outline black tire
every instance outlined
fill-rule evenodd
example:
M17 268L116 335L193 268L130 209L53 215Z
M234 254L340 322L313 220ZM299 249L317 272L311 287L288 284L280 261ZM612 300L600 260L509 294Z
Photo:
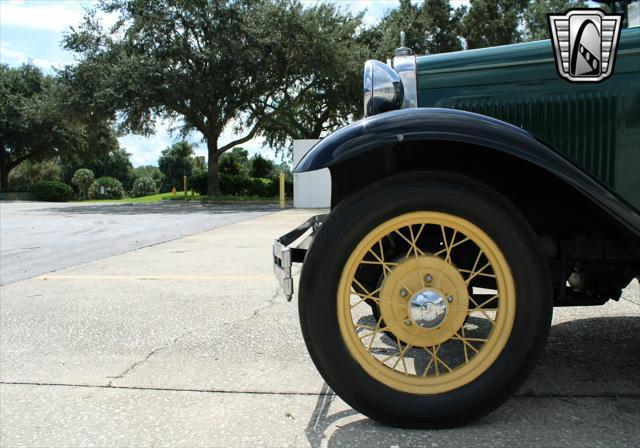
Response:
M327 383L345 402L369 417L392 426L411 428L430 428L460 426L487 414L504 402L521 386L536 364L548 333L552 312L552 292L547 263L537 243L537 237L528 223L514 206L500 194L486 185L461 175L439 172L414 172L387 178L351 195L337 205L319 231L303 265L299 289L299 313L303 335L312 360ZM338 287L345 264L360 241L379 224L402 214L416 211L437 211L461 217L480 228L495 241L509 265L515 287L515 317L509 338L494 363L471 382L448 392L428 395L402 392L387 386L369 375L354 358L345 344L338 323L337 301Z

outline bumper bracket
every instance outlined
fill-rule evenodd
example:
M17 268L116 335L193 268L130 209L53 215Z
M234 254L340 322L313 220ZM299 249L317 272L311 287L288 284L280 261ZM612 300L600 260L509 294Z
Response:
M303 263L307 251L311 245L316 232L325 220L328 214L314 216L286 234L275 240L273 244L273 271L281 286L287 301L291 301L294 293L292 270L292 263ZM306 233L311 228L311 233L301 242L295 247L288 247Z

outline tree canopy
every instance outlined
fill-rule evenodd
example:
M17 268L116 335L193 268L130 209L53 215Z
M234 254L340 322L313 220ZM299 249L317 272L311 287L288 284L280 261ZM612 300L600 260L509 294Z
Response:
M406 37L405 46L411 48L415 54L434 54L462 50L462 45L460 39L460 20L464 12L463 8L454 9L449 0L425 0L421 3L415 3L408 0L401 0L398 8L388 11L379 24L361 32L358 38L359 42L369 49L371 58L384 61L388 58L393 58L394 50L400 45L400 32L404 30Z
M548 24L547 14L552 13L563 13L572 8L585 8L587 3L583 0L536 0L529 2L523 13L524 30L523 37L525 41L541 40L550 38Z
M1 181L0 188L7 189L9 173L22 162L27 160L36 161L54 158L67 159L106 152L116 139L107 122L99 120L94 121L90 126L68 107L68 101L73 94L63 80L57 77L44 75L40 69L32 65L26 64L16 68L12 68L0 63L0 161Z
M320 4L304 9L296 2L291 2L295 7L288 27L280 31L284 33L281 39L286 39L287 33L295 33L296 44L303 51L296 62L298 66L297 71L292 77L293 82L283 90L283 97L270 108L271 113L265 122L261 134L265 136L268 145L277 148L288 147L293 139L318 138L346 124L350 121L362 115L361 101L357 101L361 94L362 65L367 58L367 49L354 39L362 23L361 16L353 16L337 10L331 4Z
M163 181L162 190L167 191L174 187L180 190L183 185L183 176L191 176L193 168L193 156L194 152L193 147L189 142L184 141L180 141L163 150L159 160L159 168L163 175Z
M461 32L469 49L479 48L497 45L502 45L521 42L521 34L518 27L522 13L529 0L470 0L470 6L463 16L461 24Z
M220 173L231 175L248 176L250 168L250 165L247 150L241 147L236 147L223 155L220 159Z
M249 173L250 177L259 178L266 178L270 177L273 173L275 169L275 163L270 160L265 158L259 154L254 154L249 161L250 163L250 171Z
M131 154L119 147L113 149L95 160L84 164L94 172L96 177L113 177L120 181L126 190L131 189L135 176L133 170L133 166L130 160Z

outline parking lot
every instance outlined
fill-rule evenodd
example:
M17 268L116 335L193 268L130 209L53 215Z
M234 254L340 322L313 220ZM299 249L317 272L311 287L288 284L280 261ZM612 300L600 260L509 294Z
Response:
M0 298L0 441L3 446L181 446L442 447L585 446L614 447L637 446L640 437L640 292L637 281L631 283L620 300L601 307L557 308L544 358L526 385L509 402L485 419L464 428L434 431L400 430L383 426L352 410L331 392L316 371L304 347L297 317L297 298L287 304L271 272L271 241L318 211L306 210L277 210L270 206L132 205L48 205L1 204L2 284Z

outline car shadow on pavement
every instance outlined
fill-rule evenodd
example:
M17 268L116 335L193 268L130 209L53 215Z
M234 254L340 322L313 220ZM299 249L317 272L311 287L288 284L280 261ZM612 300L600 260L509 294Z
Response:
M193 213L206 214L215 214L236 213L244 211L249 212L259 212L279 210L278 205L270 203L264 204L254 204L256 203L244 204L240 203L234 204L204 204L197 202L189 203L168 203L136 204L132 203L114 204L78 205L73 206L55 207L43 209L38 211L49 214L86 215L90 214L99 215L127 215L150 214L189 214Z
M493 413L464 427L444 430L407 430L388 427L361 415L350 407L331 413L332 403L338 401L328 386L324 385L305 432L309 444L313 447L327 446L332 447L356 446L379 447L402 446L500 446L527 445L527 433L533 446L544 446L544 439L564 447L578 440L587 445L592 441L603 446L602 418L608 408L607 430L616 429L605 437L620 437L614 440L640 440L640 379L638 375L640 368L640 316L622 316L572 320L552 326L542 359L529 379L514 397Z

